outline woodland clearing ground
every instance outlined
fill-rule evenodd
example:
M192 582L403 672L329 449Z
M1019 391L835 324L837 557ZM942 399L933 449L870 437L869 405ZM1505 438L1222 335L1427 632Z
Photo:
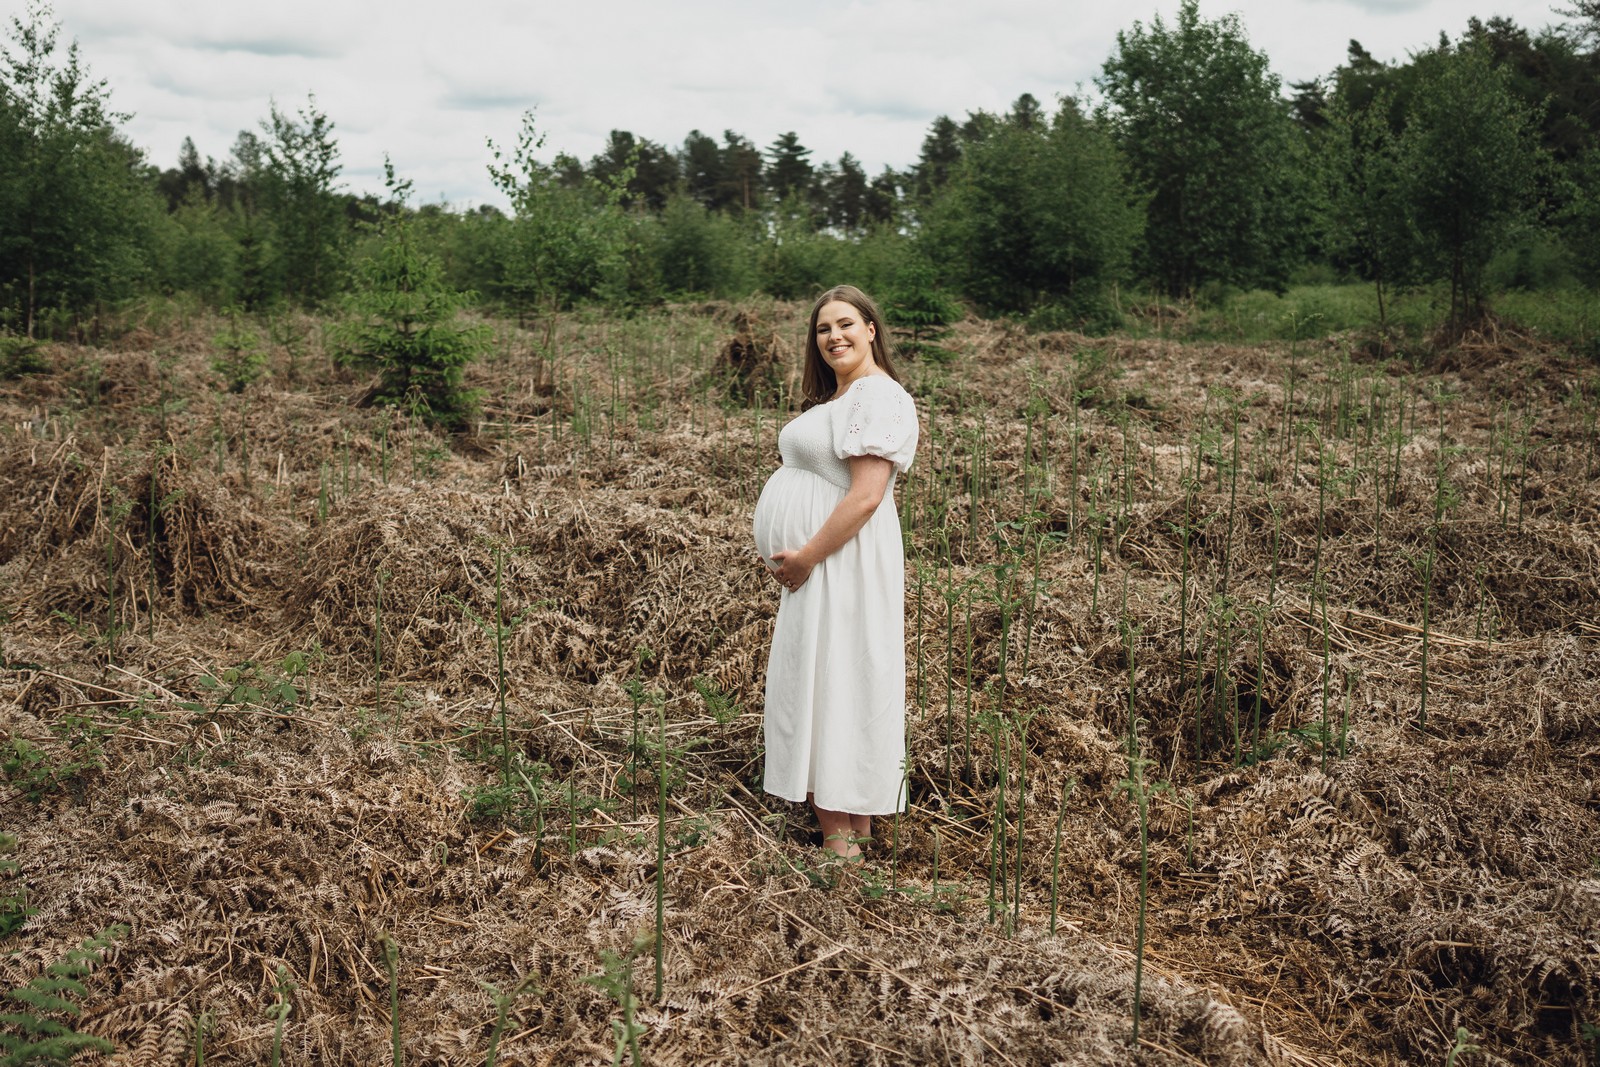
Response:
M765 798L757 781L761 677L774 602L749 549L749 514L787 413L727 406L714 359L732 332L730 309L681 307L627 318L575 313L543 337L501 325L495 355L471 369L488 421L454 440L348 402L367 385L300 350L298 383L274 347L272 375L233 394L206 385L217 322L126 337L109 348L45 347L50 374L0 383L0 733L19 873L36 913L4 942L0 987L15 988L113 921L132 926L87 982L79 1029L115 1041L126 1063L176 1062L205 1016L208 1063L264 1063L286 992L282 1062L366 1065L390 1056L388 937L396 948L400 1033L409 1062L538 1062L611 1062L619 1001L589 980L655 925L656 828L665 828L663 1000L633 968L639 1045L648 1063L1118 1062L1129 1059L1141 853L1138 810L1125 797L1130 692L1151 795L1139 1063L1443 1063L1463 1026L1483 1051L1513 1062L1589 1063L1584 1027L1600 1023L1600 655L1600 503L1593 442L1600 369L1519 338L1464 346L1439 371L1365 360L1344 337L1245 346L1028 333L1000 322L959 325L953 364L910 366L927 445L898 491L911 568L907 658L926 674L909 717L911 805L897 847L856 873L819 864L803 810ZM634 727L631 679L663 695L664 741ZM1422 556L1433 536L1426 730L1421 726ZM799 308L752 307L782 337L798 336ZM373 639L381 574L383 657L375 677ZM498 587L507 721L499 722Z

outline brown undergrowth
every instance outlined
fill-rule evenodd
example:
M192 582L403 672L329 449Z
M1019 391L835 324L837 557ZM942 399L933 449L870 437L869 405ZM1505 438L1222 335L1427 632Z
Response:
M1497 346L1491 376L1463 349L1434 371L1353 359L1350 341L1249 348L1029 334L999 323L964 323L955 364L909 367L925 430L917 467L898 489L908 535L909 813L879 822L869 864L825 865L804 812L761 793L759 707L774 594L749 547L749 515L786 413L731 405L716 359L735 328L728 308L682 308L629 320L577 315L530 334L504 328L495 359L474 369L491 420L455 440L352 402L364 384L299 356L314 388L279 375L234 397L206 385L206 346L187 333L49 352L53 373L0 386L0 703L5 823L19 838L15 876L34 912L3 942L0 981L13 988L113 921L132 928L90 978L79 1027L116 1043L115 1064L193 1062L266 1063L284 998L283 1063L370 1064L391 1056L386 943L399 945L400 1030L410 1063L483 1063L504 997L499 1063L612 1063L624 1009L593 977L628 956L645 1063L1442 1063L1464 1027L1476 1047L1457 1063L1593 1063L1600 974L1600 555L1595 370L1525 343ZM1130 1048L1141 828L1125 792L1130 724L1155 777L1140 1041ZM658 708L668 749L663 996L653 993ZM799 308L754 309L779 339L797 336ZM989 901L998 841L1015 886ZM495 630L503 635L506 722L501 726Z

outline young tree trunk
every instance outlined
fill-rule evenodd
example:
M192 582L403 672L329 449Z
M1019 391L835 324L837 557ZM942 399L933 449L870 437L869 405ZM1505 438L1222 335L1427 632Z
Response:
M1463 278L1462 257L1459 250L1452 256L1451 275L1451 296L1446 343L1453 344L1460 340L1465 332L1463 300Z

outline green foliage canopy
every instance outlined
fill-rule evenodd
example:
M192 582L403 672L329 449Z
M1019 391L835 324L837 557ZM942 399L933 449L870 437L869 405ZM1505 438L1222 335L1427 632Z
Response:
M1236 15L1212 21L1200 19L1196 0L1184 0L1171 28L1158 15L1148 27L1136 22L1131 30L1118 33L1116 52L1105 62L1099 83L1107 98L1106 116L1137 181L1149 194L1141 266L1167 293L1186 296L1207 283L1270 288L1282 285L1296 259L1305 228L1304 152L1266 55L1250 46Z
M1442 47L1417 61L1421 76L1399 147L1401 172L1420 242L1420 252L1426 277L1448 281L1452 292L1448 331L1459 332L1482 314L1485 302L1485 271L1492 257L1529 218L1543 154L1533 139L1534 117L1510 92L1506 70L1493 66L1484 50L1469 44L1456 48Z
M268 120L262 123L261 155L255 176L260 189L261 201L271 225L278 268L287 296L303 306L316 306L343 288L348 229L335 185L341 169L331 120L317 108L314 95L294 119L286 115L273 103Z
M527 112L509 158L490 141L492 161L488 167L492 182L511 203L514 217L495 228L495 293L520 310L543 312L606 293L626 271L628 228L619 204L622 192L634 176L627 167L619 170L606 181L586 177L580 187L565 186L535 156L545 139L536 129L533 112Z
M1386 92L1370 98L1364 107L1355 104L1348 93L1337 93L1327 111L1328 124L1319 140L1318 169L1326 211L1324 220L1327 250L1337 261L1375 284L1381 327L1386 328L1389 296L1394 287L1408 284L1414 277L1418 242L1408 201L1398 141L1389 122L1390 101Z
M1042 302L1063 305L1072 316L1097 317L1110 287L1125 279L1142 224L1139 205L1130 198L1120 155L1105 130L1068 101L1047 125L1036 119L985 124L991 132L969 145L925 212L922 244L929 257L958 288L985 308L996 311L1025 311Z
M97 301L131 293L145 273L145 244L158 211L153 188L145 181L140 156L114 128L127 117L111 110L105 81L91 81L74 41L59 64L56 59L58 29L45 5L33 3L26 18L11 18L13 44L0 47L0 194L0 320L19 322L30 337L41 309L82 310Z

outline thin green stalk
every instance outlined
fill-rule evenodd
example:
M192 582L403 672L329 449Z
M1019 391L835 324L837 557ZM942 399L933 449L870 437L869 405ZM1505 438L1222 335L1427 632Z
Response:
M640 707L644 697L644 688L641 679L637 677L625 684L625 689L629 696L632 710L632 720L628 753L629 791L633 819L638 820L638 786L640 745L639 741Z
M657 699L658 725L659 729L658 742L657 790L658 794L655 890L654 998L658 1004L664 999L664 956L665 936L664 909L666 845L667 771L668 752L666 730L665 695L661 694Z
M1387 454L1385 450L1380 457L1374 470L1373 483L1374 513L1374 569L1381 565L1382 551L1382 528L1385 472L1384 463Z
M1185 792L1181 798L1186 810L1185 861L1185 866L1191 869L1194 867L1193 853L1194 849L1194 813L1195 795L1191 792Z
M1224 566L1221 585L1221 592L1225 597L1228 591L1231 569L1236 507L1238 474L1240 463L1240 446L1239 409L1237 401L1230 393L1229 404L1232 422L1232 456L1229 467L1229 492L1228 515L1224 546Z
M1218 709L1219 722L1226 728L1230 721L1235 764L1239 762L1242 743L1237 695L1232 673L1235 611L1225 595L1219 597L1219 635L1217 653L1215 699Z
M1079 427L1080 407L1075 396L1073 406L1073 419L1071 435L1071 464L1070 477L1071 481L1069 497L1070 507L1070 525L1074 547L1076 547L1079 531L1078 507L1079 489Z
M974 639L971 616L972 604L972 593L969 586L967 592L965 614L966 639L965 688L965 706L963 772L964 780L971 785L972 779L972 702Z
M291 995L294 985L285 966L279 963L276 970L276 978L274 990L276 1001L267 1011L267 1016L274 1021L274 1027L269 1060L270 1067L280 1067L282 1043L287 1020L292 1008Z
M1180 535L1180 647L1178 660L1180 672L1184 663L1187 646L1187 607L1189 599L1191 516L1193 487L1191 483L1186 486L1183 516L1179 530Z
M1204 755L1204 719L1205 701L1203 671L1203 651L1210 611L1200 619L1193 656L1194 667L1193 686L1195 696L1194 713L1195 762L1198 767Z
M1052 856L1050 934L1054 935L1057 929L1058 909L1058 893L1061 841L1067 800L1076 782L1075 777L1069 776L1063 783L1060 807L1055 828L1054 842Z
M1324 533L1326 506L1326 487L1331 474L1331 468L1325 444L1319 437L1317 441L1318 453L1318 498L1316 532L1311 581L1314 588L1320 580L1320 564Z
M1427 703L1429 687L1429 665L1432 579L1436 552L1436 525L1430 528L1429 545L1422 565L1423 603L1421 649L1419 727L1425 730L1427 726Z
M1018 768L1016 794L1016 829L1013 853L1014 872L1012 898L1013 917L1012 922L1013 929L1020 929L1021 890L1024 870L1027 787L1027 763L1028 745L1027 728L1031 714L1020 712L1016 715L1019 739Z
M382 713L382 690L381 685L383 665L383 596L386 573L380 569L376 576L376 592L374 612L373 638L374 658L374 717L381 721Z
M146 574L147 628L147 638L153 644L155 637L155 618L156 578L155 551L157 534L156 525L157 517L162 508L158 491L160 460L158 452L153 459L146 503L147 507L145 539L147 562ZM165 422L164 403L162 417Z
M1148 904L1149 875L1148 818L1150 797L1154 791L1146 779L1148 761L1140 756L1132 756L1129 762L1129 776L1122 784L1135 804L1138 815L1140 846L1140 885L1135 937L1135 966L1132 1008L1132 1033L1129 1044L1137 1045L1142 1012L1142 983L1146 936L1146 923Z
M1029 499L1028 488L1028 474L1033 452L1033 435L1035 411L1032 394L1025 411L1025 428L1024 445L1020 466L1021 496L1024 507L1028 506Z
M204 1067L205 1059L205 1039L209 1035L214 1019L211 1013L203 1011L194 1017L194 1067Z
M988 903L989 922L993 923L1004 900L997 902L996 890L998 884L1004 893L1005 882L1003 874L1007 869L1004 857L1007 813L1006 804L1006 779L1008 772L1009 737L1005 736L1001 714L997 711L990 716L992 741L996 762L996 780L995 805L991 822Z
M379 439L380 451L380 466L381 478L383 485L387 486L389 482L390 456L389 443L389 435L391 420L387 413L380 424L380 435Z
M916 597L917 603L915 689L922 720L926 721L927 711L927 697L924 664L924 632L926 568L920 558L916 563ZM908 507L907 514L912 510Z
M891 876L891 888L898 888L898 869L901 815L904 808L908 802L909 790L910 755L908 754L901 759L901 779L895 812L893 818Z
M1097 606L1101 572L1101 557L1102 547L1101 528L1098 513L1091 513L1092 528L1090 534L1093 546L1093 558L1091 608L1091 617L1097 613Z
M398 943L386 933L381 939L386 970L389 978L392 1060L394 1067L403 1067L403 1050L400 1031L398 970L400 953Z
M946 686L945 752L944 767L947 795L953 791L952 765L954 685L954 643L953 638L954 610L960 594L953 582L953 568L948 563L948 543L946 543L947 561L946 579L942 592L945 602L946 628L946 651L945 664Z
M115 664L119 628L117 619L116 544L119 530L131 512L132 503L114 486L111 491L108 512L108 534L105 553L107 586L106 613L106 637L108 662Z
M1275 589L1279 572L1281 535L1281 524L1282 514L1275 501L1269 499L1269 506L1273 519L1272 551L1271 568L1269 574L1268 594L1267 603L1269 607L1275 602Z
M1522 440L1519 449L1520 466L1518 480L1518 493L1516 531L1520 534L1522 529L1526 497L1528 462L1532 449L1528 442L1528 428L1525 424Z
M496 544L494 553L495 561L495 646L498 713L502 760L502 786L509 789L511 785L512 769L512 748L510 743L506 702L507 687L505 665L505 644L508 630L504 612L504 579L503 574L504 548Z
M1257 665L1254 700L1252 736L1252 754L1259 754L1261 741L1260 736L1265 664L1264 651L1267 608L1257 608L1256 612L1257 618L1257 648L1256 653Z
M1038 594L1040 583L1039 576L1044 535L1038 533L1035 527L1035 518L1031 514L1028 521L1028 534L1033 550L1032 567L1029 588L1028 611L1028 620L1024 635L1024 652L1020 678L1027 679L1031 661L1031 641L1036 621Z
M1128 665L1128 754L1131 759L1135 754L1134 747L1137 735L1136 702L1136 675L1137 669L1136 654L1141 628L1128 622L1124 614L1123 621L1123 629Z
M1331 741L1331 736L1328 715L1329 693L1328 689L1331 675L1331 648L1328 615L1326 586L1320 589L1323 654L1321 684L1321 748L1320 769L1325 775L1327 768L1327 756Z
M576 814L577 805L576 800L576 788L574 779L569 779L567 784L568 842L569 855L575 855L578 850L577 845Z

